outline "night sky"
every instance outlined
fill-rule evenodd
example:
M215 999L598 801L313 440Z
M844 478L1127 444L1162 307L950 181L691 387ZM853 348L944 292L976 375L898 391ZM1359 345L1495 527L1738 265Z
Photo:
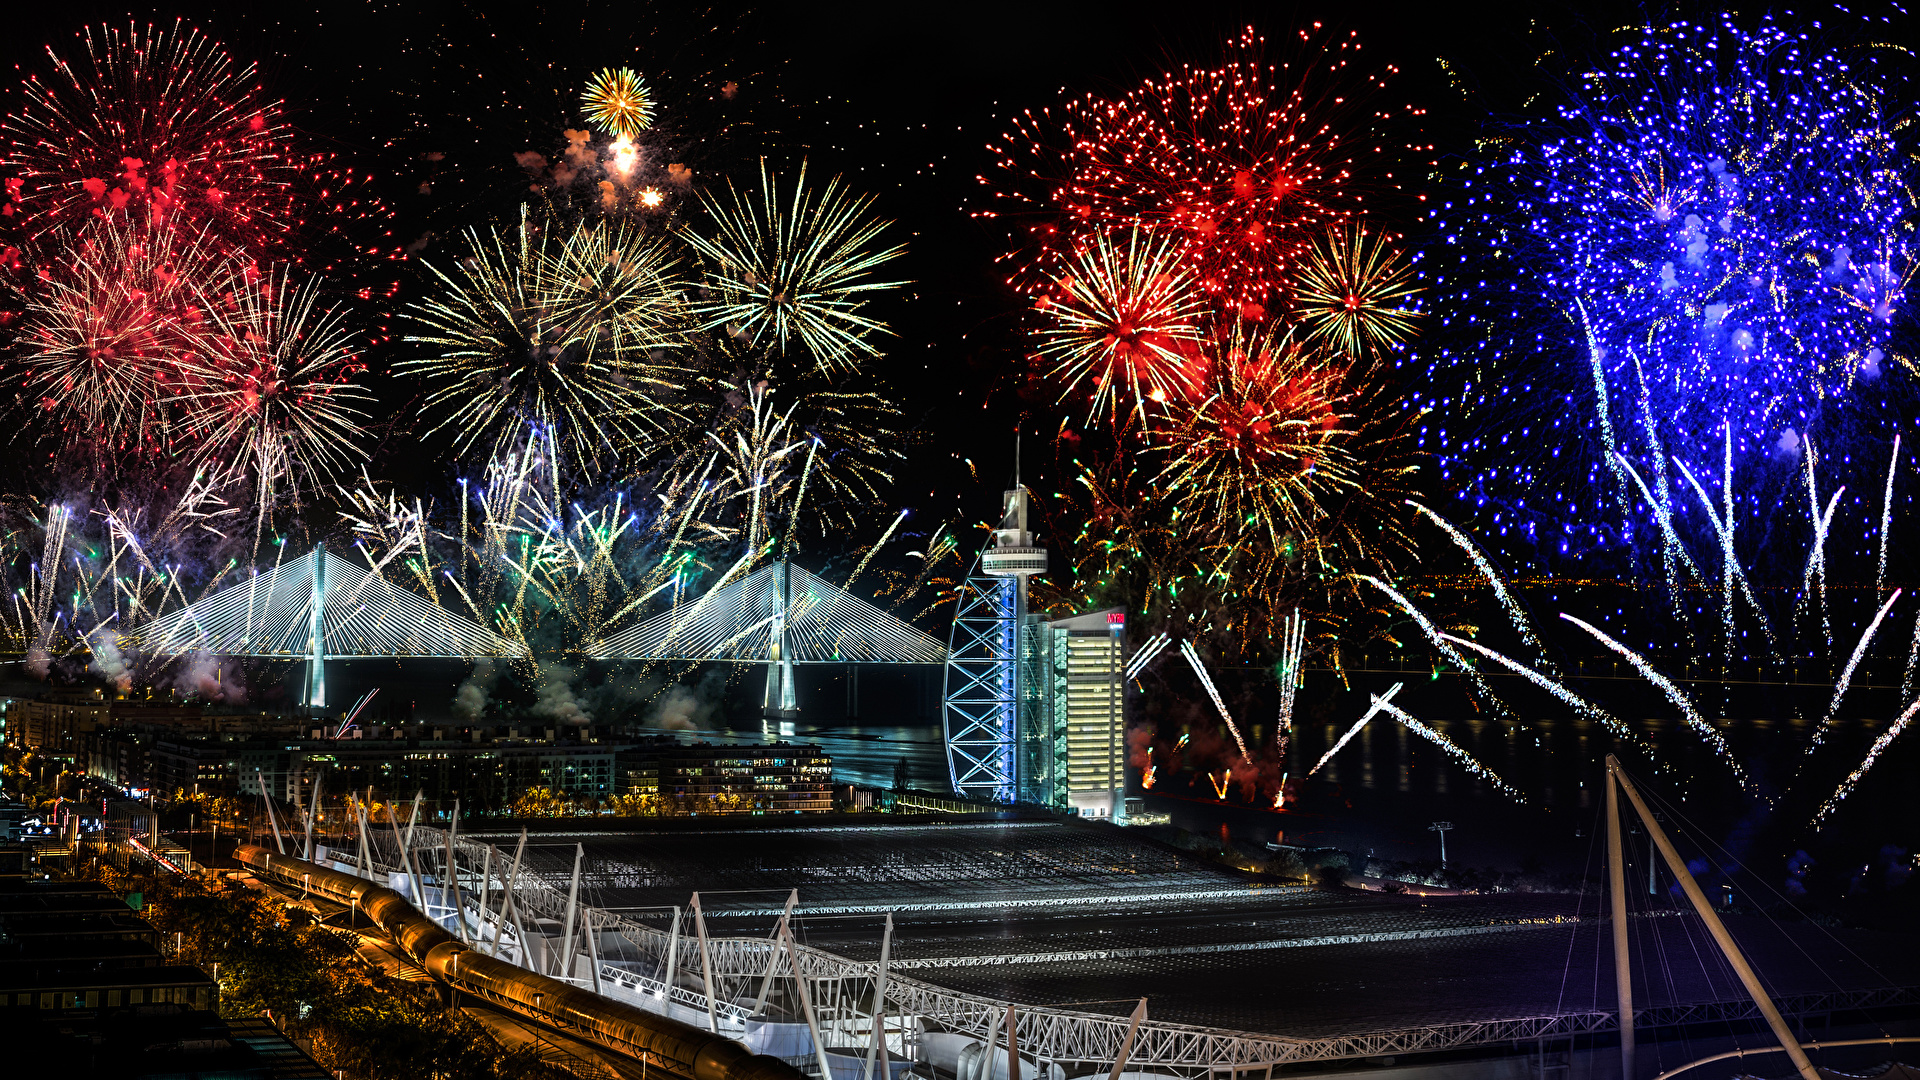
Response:
M31 71L48 45L73 52L85 24L189 20L245 60L259 63L267 92L288 102L297 129L359 170L369 171L393 215L394 244L419 243L429 258L447 235L511 217L527 189L511 155L527 148L552 153L564 127L580 125L577 93L591 71L628 64L661 82L665 109L673 110L674 72L693 87L736 78L755 127L715 148L712 164L738 175L762 152L776 165L806 159L814 170L837 170L874 195L910 248L898 271L915 285L883 301L897 336L886 369L920 447L892 501L928 526L958 514L984 521L1011 478L1014 428L1025 420L1027 483L1044 491L1053 480L1051 439L1060 417L1045 394L1021 395L1015 300L992 261L1006 246L997 224L970 217L989 202L977 177L993 165L985 144L1006 129L1006 116L1092 91L1120 92L1173 65L1213 61L1225 40L1252 24L1277 45L1314 20L1360 31L1373 63L1401 68L1386 100L1424 103L1436 128L1464 124L1476 108L1447 86L1437 55L1496 92L1532 52L1526 19L1550 19L1576 33L1609 21L1569 10L1477 5L1470 21L1433 5L1059 4L711 6L556 2L133 6L91 3L40 5L12 17L0 58ZM408 487L436 488L448 480L445 461L416 451L415 385L381 375L376 353L373 377L387 411L370 470ZM417 293L416 268L408 268L394 310ZM1418 218L1405 212L1394 226L1417 232Z

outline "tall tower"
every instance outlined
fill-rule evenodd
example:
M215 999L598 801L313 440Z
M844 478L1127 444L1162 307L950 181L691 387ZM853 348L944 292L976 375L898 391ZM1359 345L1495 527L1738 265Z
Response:
M324 710L327 704L325 682L325 617L327 555L324 543L316 545L313 555L312 586L309 613L309 652L305 693L305 704L308 709L316 711Z
M1000 527L994 532L992 544L980 556L980 571L987 576L1014 579L1017 584L1016 616L1025 615L1029 576L1047 571L1048 555L1046 549L1036 546L1028 526L1029 490L1016 479L1016 487L1003 494L1004 513Z
M944 727L952 789L964 796L1003 802L1014 802L1020 794L1017 753L1022 695L1020 672L1029 576L1047 571L1047 551L1035 545L1029 526L1029 490L1017 479L1014 487L1003 495L1003 517L990 543L979 555L977 573L969 577L960 591L950 642L944 693Z
M798 715L798 708L792 645L789 634L790 565L783 559L772 565L773 611L770 633L764 715L767 719L794 720Z

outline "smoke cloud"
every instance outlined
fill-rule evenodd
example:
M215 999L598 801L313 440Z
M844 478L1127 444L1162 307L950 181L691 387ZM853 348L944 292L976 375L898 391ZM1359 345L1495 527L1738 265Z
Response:
M175 681L175 686L183 695L207 700L243 704L247 699L245 686L234 676L238 673L229 673L219 657L203 652L191 653Z
M453 711L458 718L470 723L478 721L484 714L489 701L489 694L499 676L498 668L494 660L482 658L476 662L471 673L456 689L453 701Z
M130 689L132 682L132 665L119 648L115 635L106 627L95 630L88 640L92 655L88 670L100 677L119 692L124 693Z
M572 668L554 663L542 670L542 681L537 698L531 710L533 715L564 724L583 725L591 722L592 717L574 690L572 683L577 673Z
M702 700L699 694L684 685L674 685L662 696L645 720L646 726L671 730L701 730L714 711L714 704Z

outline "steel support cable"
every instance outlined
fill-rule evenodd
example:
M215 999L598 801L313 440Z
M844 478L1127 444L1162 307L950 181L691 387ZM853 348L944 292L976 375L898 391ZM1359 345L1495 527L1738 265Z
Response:
M1798 906L1745 866L1669 802L1652 793L1643 791L1642 796L1682 825L1694 836L1704 838L1701 842L1734 867L1747 872L1749 877L1769 894L1792 910L1799 912ZM1882 981L1887 989L1898 990L1898 986L1875 966L1834 935L1831 930L1812 921L1802 919L1808 925L1812 925L1847 956L1860 964ZM1838 991L1842 986L1812 954L1791 935L1781 931L1779 936L1785 939L1799 952L1803 959L1823 976L1831 988ZM1767 923L1776 930L1780 931L1780 922L1771 916L1762 914ZM1778 994L1769 983L1769 992ZM1887 1034L1883 1025L1882 1034Z
M1702 842L1732 865L1747 873L1752 880L1777 900L1796 912L1804 914L1791 900L1767 883L1765 879L1747 869L1742 863L1706 833L1700 830L1671 804L1656 795L1643 791L1642 796L1686 827L1693 835L1705 838ZM1849 957L1860 963L1881 978L1888 988L1897 988L1897 984L1888 979L1876 967L1834 935L1828 928L1810 920L1805 920L1808 925L1814 926ZM1791 936L1783 934L1812 966L1820 968L1819 962ZM1768 916L1766 921L1778 928L1780 922ZM1839 983L1828 976L1837 990Z
M1569 936L1566 957L1563 963L1563 972L1555 1008L1556 1013L1562 1013L1570 975L1572 956L1577 945L1579 933L1579 917L1581 913L1584 894L1577 894L1575 902L1575 926ZM1589 838L1589 851L1585 866L1590 869L1595 861L1598 836L1597 832ZM1594 975L1593 996L1597 1003L1599 995L1598 980L1599 965L1597 954L1598 942L1596 937L1596 962L1594 966Z
M204 652L226 655L301 657L309 654L315 560L324 557L327 586L322 609L322 649L327 658L358 656L403 656L462 658L519 654L523 649L494 633L331 553L317 551L293 562L285 563L146 624L126 636L127 645L165 655Z
M772 626L782 609L775 565L725 585L692 604L654 616L593 646L600 657L651 660L674 659L764 662L774 658ZM799 663L864 662L897 663L941 663L947 652L936 640L882 610L798 567L786 566L790 601L785 607L788 660Z

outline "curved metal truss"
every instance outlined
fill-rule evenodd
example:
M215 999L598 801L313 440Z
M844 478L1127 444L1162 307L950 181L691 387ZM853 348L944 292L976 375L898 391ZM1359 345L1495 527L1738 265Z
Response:
M1019 581L1012 577L972 576L959 591L947 659L943 697L944 731L952 790L964 796L1011 803L1016 799L1017 685Z
M322 547L137 628L122 639L125 646L170 657L196 652L230 656L337 659L364 657L466 658L525 655L525 648L386 580L378 573L335 556Z
M822 1037L835 1045L862 1047L879 1031L893 1057L914 1056L921 1032L940 1029L984 1040L1003 1039L1008 1001L951 989L906 973L886 960L857 960L820 947L763 937L708 936L694 909L673 908L670 930L641 921L637 909L605 910L584 902L556 876L524 866L520 851L422 826L405 836L371 830L333 855L335 868L406 890L412 878L428 914L462 938L502 959L586 986L615 999L741 1038L748 1012L736 1003L763 996L773 976L805 978ZM1304 1037L1242 1031L1084 1011L1062 1006L1019 1006L1014 1012L1019 1053L1078 1074L1105 1072L1126 1051L1125 1068L1176 1077L1270 1076L1277 1066L1440 1052L1611 1034L1619 1026L1614 1012L1578 1010ZM1863 990L1836 990L1778 998L1780 1011L1794 1017L1920 1004L1920 986L1889 986ZM1751 1023L1760 1017L1751 998L1635 1009L1635 1026L1646 1028L1703 1023ZM555 927L579 928L555 940Z
M620 659L767 662L797 664L850 663L938 664L947 653L937 640L871 604L806 571L783 560L594 644L588 652L596 658Z

